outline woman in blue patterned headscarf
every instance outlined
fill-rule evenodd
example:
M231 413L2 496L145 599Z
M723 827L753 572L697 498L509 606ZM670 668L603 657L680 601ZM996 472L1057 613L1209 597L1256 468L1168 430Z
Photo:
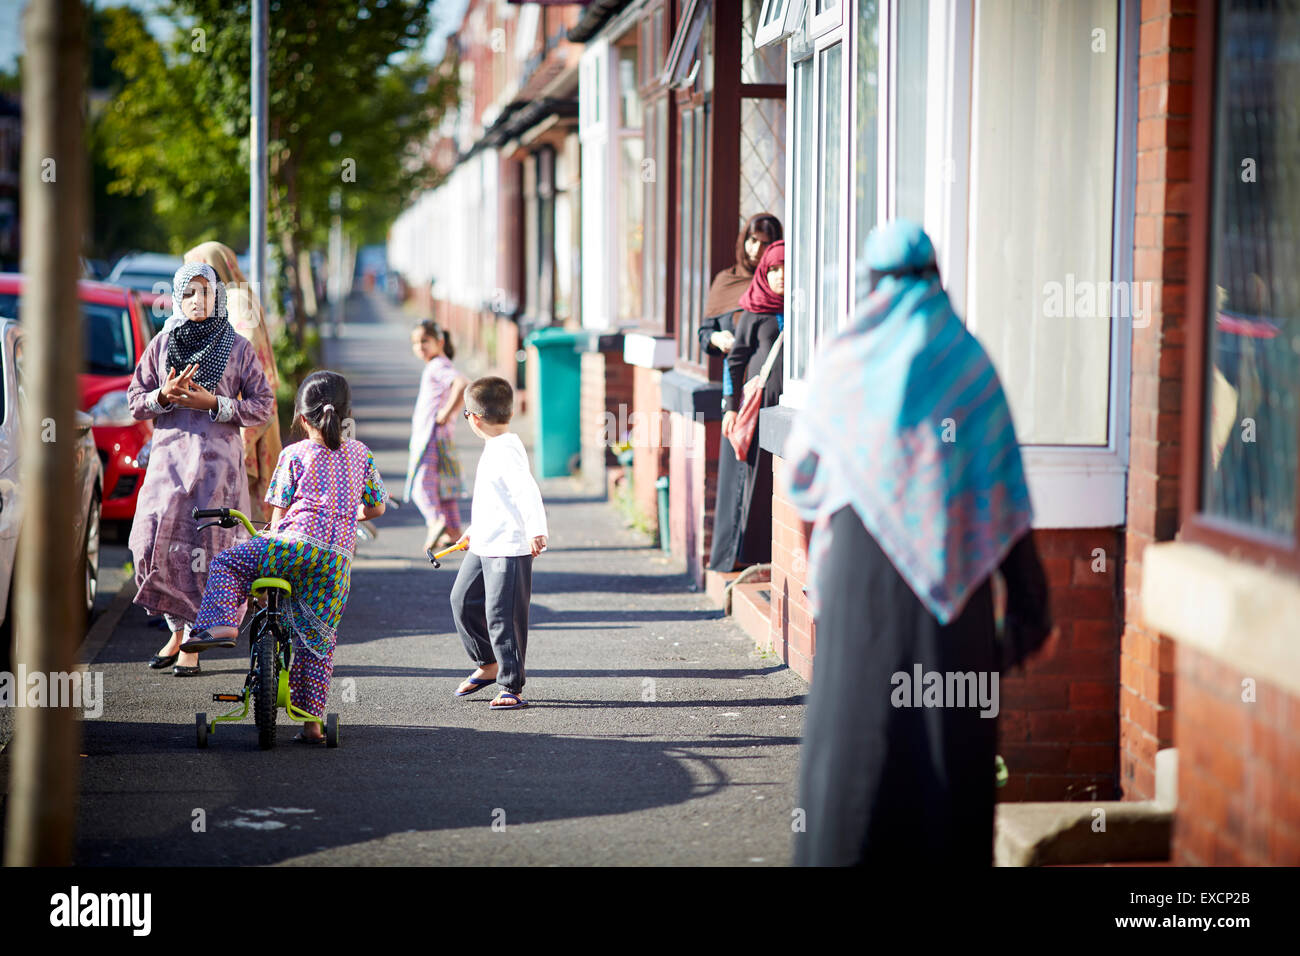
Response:
M787 494L811 527L809 579L817 625L816 675L806 719L799 804L806 812L806 830L796 839L796 863L833 864L918 860L988 865L991 861L998 673L1041 646L1050 630L1044 577L1030 533L1030 499L1009 408L992 362L954 313L939 280L933 246L916 223L896 221L871 233L861 265L873 290L854 323L815 356L805 408L784 452L791 467ZM1008 598L1003 635L996 634L990 577L1000 569L1006 580Z

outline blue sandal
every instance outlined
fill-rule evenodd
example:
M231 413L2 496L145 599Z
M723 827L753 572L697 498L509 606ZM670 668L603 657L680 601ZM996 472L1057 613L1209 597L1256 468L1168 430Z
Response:
M474 678L470 677L463 681L454 694L455 697L464 697L475 693L487 686L496 683L495 678L490 679L484 678ZM460 690L466 684L473 685L467 690Z
M490 703L490 708L499 710L523 708L528 706L527 702L522 699L519 695L513 692L502 690L498 696ZM507 699L513 700L513 703L501 703Z

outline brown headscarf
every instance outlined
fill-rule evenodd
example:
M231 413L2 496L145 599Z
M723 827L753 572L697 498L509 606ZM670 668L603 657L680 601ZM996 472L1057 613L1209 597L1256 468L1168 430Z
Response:
M769 243L783 238L779 219L764 211L751 217L738 235L735 264L714 276L706 301L703 316L707 318L732 312L740 308L739 299L749 287L754 274L753 267L745 252L745 242L756 229L767 239L759 253L760 258Z

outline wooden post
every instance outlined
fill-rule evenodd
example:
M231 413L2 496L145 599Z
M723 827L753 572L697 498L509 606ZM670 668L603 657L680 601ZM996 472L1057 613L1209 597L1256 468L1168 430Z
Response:
M75 490L77 376L83 366L77 285L86 199L83 141L84 32L82 0L39 0L28 5L24 18L23 129L21 178L23 267L26 275L21 307L24 331L21 478L26 498L16 571L15 602L15 673L50 675L75 671L84 628L83 583L75 572L74 513L80 502ZM72 706L57 707L17 707L4 857L6 865L69 865L73 859L79 767L80 726ZM26 686L16 691L26 699Z

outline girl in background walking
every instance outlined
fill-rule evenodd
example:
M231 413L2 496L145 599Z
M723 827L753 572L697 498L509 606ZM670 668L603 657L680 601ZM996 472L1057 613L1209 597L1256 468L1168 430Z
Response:
M424 547L426 551L456 541L462 532L457 498L462 492L460 467L452 440L452 419L461 406L468 382L452 365L454 350L450 335L432 320L425 320L412 330L411 339L413 353L426 362L413 415L409 459L404 498L414 503L425 519L427 531Z

